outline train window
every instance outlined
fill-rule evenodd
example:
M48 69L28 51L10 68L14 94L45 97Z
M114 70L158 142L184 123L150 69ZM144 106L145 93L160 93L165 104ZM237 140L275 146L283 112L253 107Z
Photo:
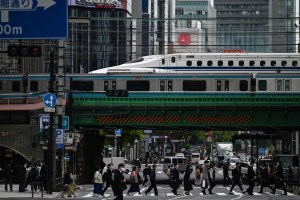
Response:
M228 66L233 66L234 62L231 60L229 61L228 62Z
M267 81L265 80L259 80L258 83L258 90L261 91L266 91L267 89Z
M162 80L160 82L160 91L165 91L165 82L166 81Z
M192 66L192 61L187 61L186 64L188 66Z
M222 81L221 80L217 80L216 84L217 90L218 91L222 91Z
M127 81L127 90L130 91L149 91L150 89L150 83L149 81L145 81L139 80L141 81Z
M292 66L298 66L298 62L296 61L292 61Z
M213 64L213 61L209 60L208 62L207 60L207 65L210 66L214 65Z
M255 61L251 60L249 63L250 66L255 66Z
M218 66L223 66L223 61L221 60L218 61Z
M285 91L291 91L291 80L285 80L284 84L285 82Z
M117 88L116 83L116 81L112 81L112 89L116 90L115 89Z
M230 90L229 87L229 80L225 80L225 91L229 91Z
M271 66L276 66L276 61L271 61Z
M168 83L168 91L172 91L173 89L173 84L171 80L169 80Z
M287 65L287 61L282 61L281 64L282 66L286 66Z
M260 66L265 66L266 64L266 62L264 61L260 61Z
M183 91L206 91L206 81L202 80L198 81L191 80L193 81L188 80L184 80L186 81L183 81Z
M94 89L94 85L93 81L74 81L73 80L72 85L73 90L82 91L93 91Z
M109 89L109 81L104 81L104 91L105 91Z
M165 65L165 59L163 57L162 61L162 65Z
M239 66L244 66L244 61L239 61Z
M30 91L37 92L38 90L38 81L30 81Z
M18 81L13 81L12 84L12 91L15 92L20 92L20 82Z
M276 91L282 91L283 89L283 80L276 80Z
M202 61L197 61L197 66L202 66Z
M171 57L171 62L174 63L176 62L176 58L175 57Z
M0 92L2 92L2 81L0 81Z
M239 85L240 91L248 91L248 81L246 80L241 80Z

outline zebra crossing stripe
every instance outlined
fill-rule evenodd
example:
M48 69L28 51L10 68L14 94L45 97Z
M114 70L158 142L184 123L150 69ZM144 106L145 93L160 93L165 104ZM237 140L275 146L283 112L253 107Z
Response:
M253 195L259 196L263 194L257 192L253 192Z
M228 194L224 193L216 193L216 195L222 196L226 196Z

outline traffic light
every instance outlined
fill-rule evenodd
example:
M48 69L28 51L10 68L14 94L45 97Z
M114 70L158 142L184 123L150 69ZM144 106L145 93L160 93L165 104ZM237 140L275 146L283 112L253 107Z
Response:
M33 45L8 45L7 52L8 56L11 57L41 57L42 55L42 51L41 46Z
M128 91L126 90L106 90L106 96L111 97L128 97Z

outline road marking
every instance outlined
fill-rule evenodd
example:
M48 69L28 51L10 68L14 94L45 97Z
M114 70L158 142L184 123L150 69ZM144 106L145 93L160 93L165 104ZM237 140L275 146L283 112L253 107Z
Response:
M253 192L253 194L257 196L262 195L262 194L257 192Z
M218 195L222 196L226 196L228 194L224 193L215 193Z

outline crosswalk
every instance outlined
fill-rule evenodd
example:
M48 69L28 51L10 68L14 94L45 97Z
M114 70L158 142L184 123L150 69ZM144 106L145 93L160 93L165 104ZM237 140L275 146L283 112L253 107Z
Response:
M229 187L216 187L213 192L215 193L211 195L222 196L235 196L248 195L246 194L242 194L242 192L234 191L233 189L233 194L229 194ZM98 194L94 195L91 187L82 197L82 198L101 197L103 198L100 198L104 200L106 199L110 199L114 198L112 190L109 188L105 194L106 195L102 196ZM157 195L162 196L166 196L168 197L177 196L172 193L170 188L166 187L157 187L159 194ZM140 193L140 195L138 192L130 193L128 196L125 191L123 194L124 198L137 198L142 196L146 196L145 193L146 188L141 188ZM194 187L193 191L191 191L189 196L203 196L203 194L200 187ZM253 192L253 196L275 196L269 192L268 193L267 191L263 193ZM178 190L178 196L186 196L182 187ZM147 194L147 196L155 196L154 192L152 189L151 193ZM276 196L281 195L280 193L284 192L280 190L278 190L275 195ZM288 192L287 196L296 196L293 194Z

